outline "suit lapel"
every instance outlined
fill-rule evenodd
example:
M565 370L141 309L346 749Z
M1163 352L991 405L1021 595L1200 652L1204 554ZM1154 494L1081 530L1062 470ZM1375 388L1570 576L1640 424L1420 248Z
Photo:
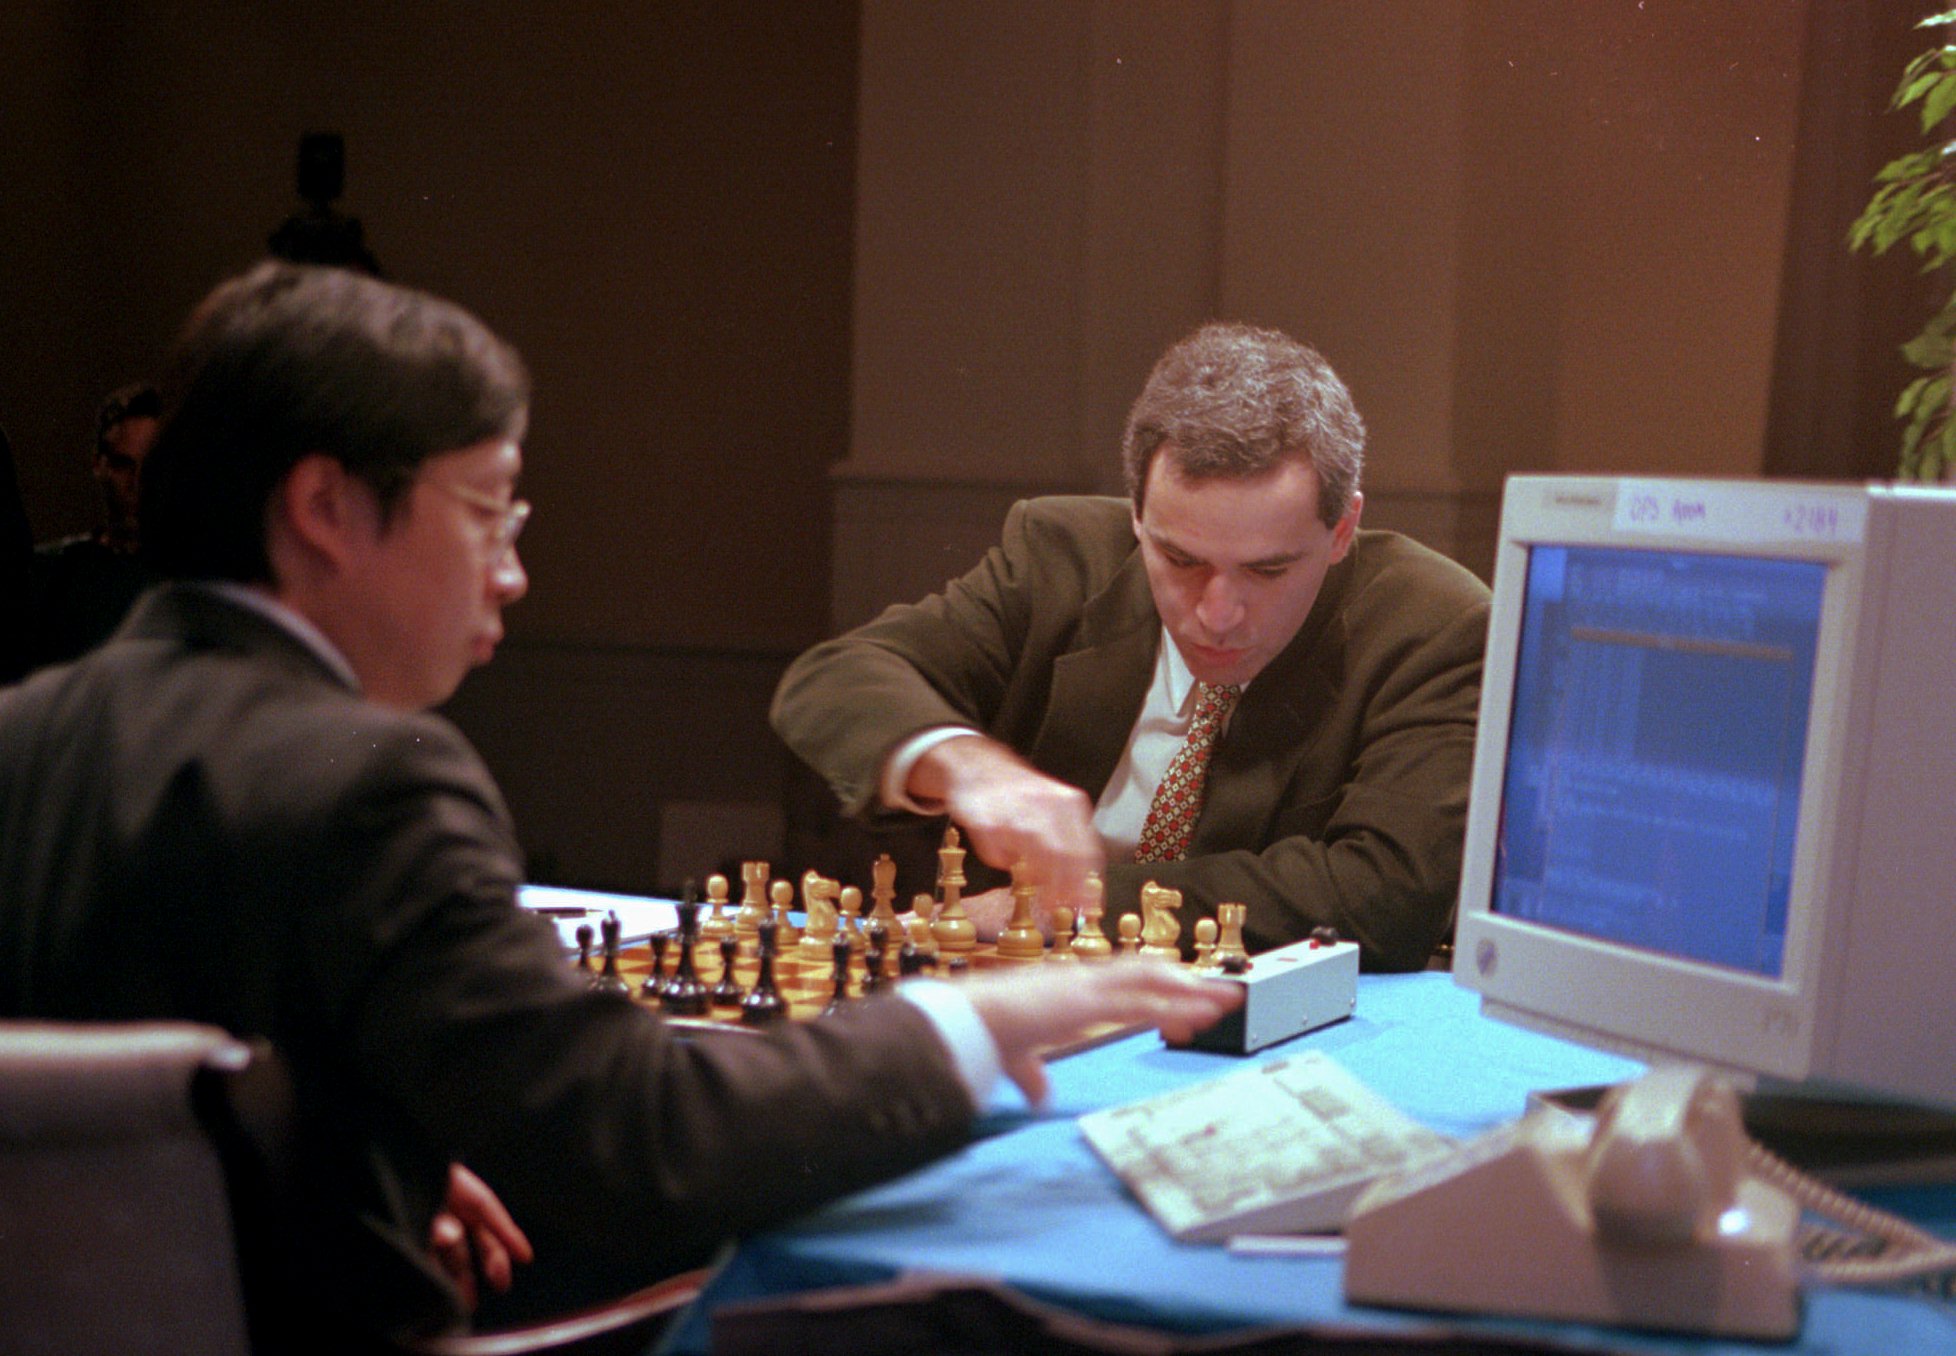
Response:
M1030 750L1031 760L1042 769L1097 798L1120 757L1147 692L1156 659L1160 627L1138 551L1130 556L1105 589L1088 602L1082 614L1079 648L1060 655L1053 664L1051 690L1045 716Z
M1250 685L1230 722L1229 730L1212 757L1203 810L1190 849L1192 855L1221 850L1220 845L1261 841L1271 811L1286 802L1286 790L1317 743L1326 715L1333 710L1345 663L1344 606L1351 570L1350 556L1328 572L1319 596L1295 639Z

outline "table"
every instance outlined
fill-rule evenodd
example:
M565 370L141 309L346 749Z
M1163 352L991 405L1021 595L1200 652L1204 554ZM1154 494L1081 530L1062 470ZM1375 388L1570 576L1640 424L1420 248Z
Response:
M1557 1340L1574 1348L1665 1352L1956 1353L1956 1306L1919 1296L1830 1288L1809 1291L1800 1337L1784 1347L1640 1334L1621 1329L1499 1318L1446 1318L1345 1305L1341 1292L1341 1261L1334 1258L1246 1257L1212 1245L1180 1245L1169 1240L1081 1139L1073 1120L1085 1112L1146 1097L1242 1067L1240 1058L1164 1048L1157 1036L1135 1036L1053 1064L1051 1104L1034 1113L1009 1089L982 1120L980 1139L947 1160L742 1243L671 1345L677 1352L707 1352L712 1306L835 1285L875 1283L915 1269L999 1277L1035 1299L1108 1320L1186 1332L1222 1331L1252 1325L1322 1322L1409 1329L1444 1323L1461 1330ZM1304 1049L1322 1049L1412 1116L1448 1134L1468 1136L1520 1115L1531 1090L1620 1080L1641 1073L1641 1064L1481 1017L1478 997L1440 973L1362 977L1353 1018L1263 1053L1269 1059ZM1956 1237L1956 1186L1864 1192L1864 1198L1947 1237Z

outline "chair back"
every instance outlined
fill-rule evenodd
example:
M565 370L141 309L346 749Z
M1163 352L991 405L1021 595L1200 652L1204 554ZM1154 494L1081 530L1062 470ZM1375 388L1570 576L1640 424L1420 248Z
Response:
M247 1356L248 1335L225 1167L201 1114L212 1083L249 1066L251 1049L218 1030L182 1023L89 1024L0 1022L0 1356L199 1352L212 1356Z

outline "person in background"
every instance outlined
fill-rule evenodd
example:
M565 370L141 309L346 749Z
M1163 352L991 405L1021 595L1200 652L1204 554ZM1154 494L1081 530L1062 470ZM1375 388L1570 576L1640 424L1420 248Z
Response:
M36 547L28 590L27 667L32 668L71 660L100 644L115 630L151 579L139 555L138 497L141 469L159 430L160 402L156 387L142 383L114 391L100 407L91 471L102 497L103 525L95 531Z

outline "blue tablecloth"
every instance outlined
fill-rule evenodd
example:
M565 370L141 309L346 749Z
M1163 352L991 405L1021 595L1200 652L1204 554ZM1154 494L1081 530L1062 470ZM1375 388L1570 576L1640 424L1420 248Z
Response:
M1218 1331L1254 1325L1327 1321L1390 1328L1433 1327L1435 1318L1345 1305L1336 1258L1244 1257L1215 1246L1171 1242L1083 1141L1074 1122L1083 1112L1137 1100L1241 1067L1241 1059L1166 1048L1150 1034L1132 1038L1055 1063L1052 1102L1035 1114L1009 1090L985 1118L980 1141L936 1165L818 1212L798 1224L744 1241L672 1345L679 1352L706 1352L712 1306L828 1286L879 1282L916 1269L998 1277L1037 1299L1101 1318L1179 1331ZM1530 1091L1621 1080L1642 1071L1638 1063L1482 1018L1477 997L1440 973L1362 977L1354 1017L1263 1054L1270 1058L1308 1048L1323 1050L1411 1116L1452 1135L1471 1135L1521 1114ZM1456 1329L1553 1339L1575 1348L1669 1352L1956 1353L1956 1306L1919 1296L1825 1288L1810 1292L1800 1338L1786 1346L1712 1342L1574 1325L1487 1318L1446 1319ZM1945 1236L1956 1237L1956 1186L1866 1195Z

